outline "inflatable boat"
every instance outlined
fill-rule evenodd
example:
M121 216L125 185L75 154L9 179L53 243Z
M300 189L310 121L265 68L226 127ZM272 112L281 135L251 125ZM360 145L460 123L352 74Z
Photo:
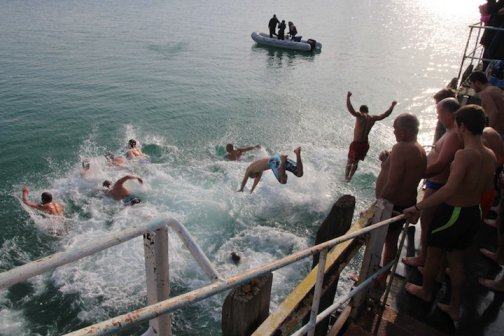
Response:
M297 37L296 36L296 40L287 39L283 40L280 40L276 37L270 38L269 34L254 32L251 34L251 38L257 43L261 45L282 48L294 50L307 51L320 51L322 47L322 44L312 39L305 40L301 40L301 36Z

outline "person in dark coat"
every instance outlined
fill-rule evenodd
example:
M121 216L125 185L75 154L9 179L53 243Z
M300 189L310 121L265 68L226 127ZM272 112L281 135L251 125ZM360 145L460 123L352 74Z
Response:
M294 22L289 21L288 23L289 29L289 35L291 36L291 40L294 40L294 38L297 34L298 33L297 30L296 26L292 23Z
M276 32L277 23L278 25L279 21L276 16L277 15L273 15L273 16L269 21L268 25L270 37L277 36Z
M278 39L283 40L284 40L285 31L286 27L285 20L281 20L283 21L278 25Z

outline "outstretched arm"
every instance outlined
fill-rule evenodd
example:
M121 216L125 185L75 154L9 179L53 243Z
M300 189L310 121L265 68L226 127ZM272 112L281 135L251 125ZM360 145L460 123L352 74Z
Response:
M350 113L355 117L360 117L362 116L360 112L355 111L355 110L351 102L350 98L352 94L349 90L347 93L347 108Z
M22 190L22 199L23 203L32 208L39 209L40 209L40 205L36 203L31 202L28 198L29 194L29 190L28 187L24 186Z
M254 146L250 146L242 147L238 148L238 151L243 152L241 153L255 149L262 147L259 144Z
M143 184L143 180L140 178L135 176L129 175L127 175L123 177L116 182L115 185L120 186L121 186L127 181L131 179L137 179L140 184Z
M374 117L375 120L382 120L389 116L392 112L394 108L397 103L396 101L393 101L391 105L388 110L383 113L379 115L375 116Z

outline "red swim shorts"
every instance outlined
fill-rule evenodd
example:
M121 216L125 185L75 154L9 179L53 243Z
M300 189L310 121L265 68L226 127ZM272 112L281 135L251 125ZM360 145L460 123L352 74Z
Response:
M354 141L353 141L350 146L348 154L348 160L352 162L356 162L359 160L363 161L369 149L369 145L368 142Z

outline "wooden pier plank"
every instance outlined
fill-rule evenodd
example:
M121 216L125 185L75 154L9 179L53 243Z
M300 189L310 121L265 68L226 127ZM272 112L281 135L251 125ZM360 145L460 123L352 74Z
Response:
M313 289L316 279L318 267L314 267L311 271L305 278L286 298L252 335L255 336L259 336L272 335L296 309L308 293ZM342 252L350 245L353 240L349 240L336 246L328 255L326 263L326 271L334 264ZM359 219L353 224L348 233L350 233L361 229L366 226L369 221L374 217L374 209L372 208L362 212Z

